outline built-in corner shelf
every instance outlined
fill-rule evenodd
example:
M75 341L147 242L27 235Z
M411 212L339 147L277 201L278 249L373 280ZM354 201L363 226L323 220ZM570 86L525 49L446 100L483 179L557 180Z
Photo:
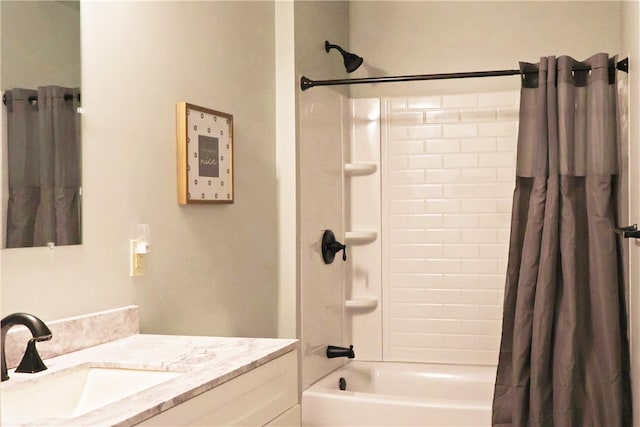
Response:
M374 163L348 163L344 165L344 171L345 175L355 176L368 175L373 174L377 169L377 165Z
M349 309L372 310L376 308L378 304L378 298L352 298L354 299L349 299L345 301L345 308Z
M374 242L377 238L377 231L370 231L345 231L345 244L364 244Z

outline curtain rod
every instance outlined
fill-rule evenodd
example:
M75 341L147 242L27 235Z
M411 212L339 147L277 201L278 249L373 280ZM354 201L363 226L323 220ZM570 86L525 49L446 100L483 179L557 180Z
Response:
M64 98L65 101L69 101L74 99L74 95L72 94L64 94L63 98ZM31 96L27 98L28 102L32 103L38 100L38 96ZM8 104L7 103L7 99L6 94L3 94L2 100L4 105ZM80 95L79 93L75 96L77 96L77 100L80 101Z
M405 82L409 81L432 80L489 77L506 76L523 74L519 69L513 69L511 70L499 70L491 71L469 72L431 74L398 76L376 77L349 79L321 80L312 80L302 75L300 81L300 86L303 91L316 86L349 85L353 84L376 83ZM624 72L628 72L628 57L616 63L616 69ZM579 67L574 70L578 71L584 71L592 68L588 67Z

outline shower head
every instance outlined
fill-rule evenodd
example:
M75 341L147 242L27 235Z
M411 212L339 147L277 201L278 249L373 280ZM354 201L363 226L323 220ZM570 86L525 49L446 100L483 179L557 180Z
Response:
M350 73L356 70L363 62L363 58L355 54L346 51L339 46L332 44L328 41L325 41L325 49L327 53L333 48L337 49L342 55L344 60L344 64L347 72Z

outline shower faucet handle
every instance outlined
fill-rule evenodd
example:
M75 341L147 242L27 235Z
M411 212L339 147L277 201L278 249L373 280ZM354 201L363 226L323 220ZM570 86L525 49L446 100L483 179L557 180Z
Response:
M346 252L346 245L343 244L337 241L334 234L331 230L325 230L322 238L321 249L323 259L325 264L329 264L333 262L336 253L342 250L343 254L342 258L345 263L347 259Z

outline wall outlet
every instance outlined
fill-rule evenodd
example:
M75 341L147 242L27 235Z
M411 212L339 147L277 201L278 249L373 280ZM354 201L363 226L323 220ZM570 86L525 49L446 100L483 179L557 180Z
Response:
M130 268L129 273L131 277L140 276L144 274L144 254L140 254L136 252L137 240L130 240Z

